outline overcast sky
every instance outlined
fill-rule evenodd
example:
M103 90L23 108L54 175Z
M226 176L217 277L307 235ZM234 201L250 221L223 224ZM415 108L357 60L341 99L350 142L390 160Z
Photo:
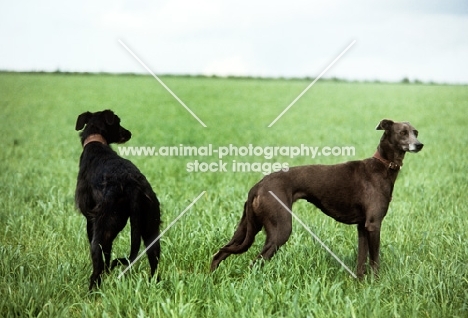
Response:
M321 73L353 40L357 41L324 76L361 80L399 81L404 78L453 83L468 83L468 0L404 0L382 1L358 0L348 1L338 0L316 1L298 0L278 1L254 0L218 1L212 0L138 1L76 1L72 3L65 1L12 1L0 0L0 70L30 70L96 72L147 72L118 41L125 43L156 74L248 75L253 76L314 77Z

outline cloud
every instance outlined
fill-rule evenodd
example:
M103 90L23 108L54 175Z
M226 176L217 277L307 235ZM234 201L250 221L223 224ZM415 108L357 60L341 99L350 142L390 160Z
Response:
M273 76L316 76L353 40L357 40L356 45L325 75L345 78L395 80L404 77L451 82L468 82L468 65L465 61L468 44L466 33L468 26L468 0L448 0L444 2L432 0L395 0L391 2L366 0L313 2L308 0L270 1L165 0L152 2L141 0L130 1L122 0L95 2L88 1L70 6L56 0L47 0L47 5L37 5L28 11L18 2L13 2L0 11L0 36L3 40L0 69L27 70L53 70L58 69L76 71L140 72L144 71L117 43L120 38L135 51L156 73Z
M248 63L240 56L233 56L229 57L218 59L211 62L206 66L202 72L202 74L210 76L212 75L225 76L230 76L228 75L237 76L243 76L252 75L251 70L248 66Z
M109 11L101 13L99 24L108 29L120 32L138 32L143 34L156 33L163 35L167 37L180 36L189 33L198 32L216 26L223 15L220 9L220 5L218 1L210 0L199 0L195 2L188 0L172 0L174 1L154 2L149 2L145 5L138 4L134 6L131 1L125 5L121 5Z

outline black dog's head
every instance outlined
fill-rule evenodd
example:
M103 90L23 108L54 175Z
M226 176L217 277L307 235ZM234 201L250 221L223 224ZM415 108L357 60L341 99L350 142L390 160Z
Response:
M83 129L80 135L82 144L91 135L100 134L108 144L115 143L123 143L127 141L131 138L131 132L120 125L120 118L110 110L105 110L103 111L93 113L89 112L85 112L78 116L75 128L77 131Z

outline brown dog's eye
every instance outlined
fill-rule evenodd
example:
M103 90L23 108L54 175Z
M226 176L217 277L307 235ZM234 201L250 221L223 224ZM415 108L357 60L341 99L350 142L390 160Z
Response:
M404 130L400 132L400 135L405 136L409 133L405 130Z
M417 130L413 130L414 135L417 137L418 137L418 131Z

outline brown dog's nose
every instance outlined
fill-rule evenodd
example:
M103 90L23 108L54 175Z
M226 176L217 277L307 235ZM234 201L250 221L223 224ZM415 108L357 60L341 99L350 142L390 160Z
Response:
M419 143L415 145L416 149L416 151L419 151L423 148L424 144L420 143Z

